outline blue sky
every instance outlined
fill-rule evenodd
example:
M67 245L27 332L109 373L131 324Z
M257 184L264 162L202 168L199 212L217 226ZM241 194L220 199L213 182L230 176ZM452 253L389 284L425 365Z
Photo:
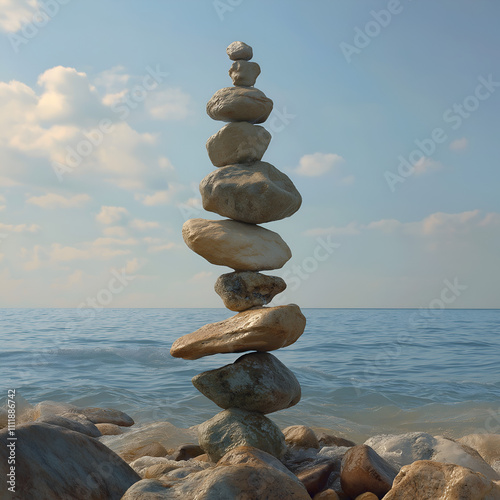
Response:
M213 168L205 151L205 141L224 124L210 119L205 112L206 102L217 89L231 85L226 46L236 39L251 45L262 72L255 85L274 101L274 112L264 125L274 135L264 159L289 175L303 196L303 207L293 217L265 225L283 236L293 251L293 258L276 274L284 277L290 286L274 303L294 302L304 307L500 307L498 254L500 246L500 151L498 144L500 93L498 2L453 0L433 2L399 1L253 1L249 0L189 1L1 0L0 23L0 307L222 307L222 302L212 289L218 275L230 269L213 266L187 248L181 238L182 223L190 217L219 218L201 209L197 185Z

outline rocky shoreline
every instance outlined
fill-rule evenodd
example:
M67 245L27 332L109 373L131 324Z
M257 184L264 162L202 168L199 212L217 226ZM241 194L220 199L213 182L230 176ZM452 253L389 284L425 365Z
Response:
M207 444L197 442L200 425L183 429L164 421L136 425L131 417L119 410L98 408L80 408L67 404L46 401L33 406L25 404L18 415L16 467L16 488L14 493L1 489L0 499L99 499L150 500L173 499L224 500L298 499L335 500L415 499L424 500L500 500L500 434L471 434L458 440L417 432L398 435L376 435L361 443L355 443L331 430L326 432L300 425L280 429L286 442L280 459L244 441L232 441L216 461L209 458ZM6 478L8 470L7 412L3 409L0 413L0 473Z

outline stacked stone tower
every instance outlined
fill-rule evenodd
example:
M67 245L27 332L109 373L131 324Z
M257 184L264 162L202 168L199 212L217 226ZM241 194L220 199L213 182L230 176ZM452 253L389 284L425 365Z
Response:
M227 451L239 445L254 446L280 458L285 450L284 436L276 425L264 415L298 404L301 396L300 385L292 372L269 352L292 344L302 335L307 321L296 304L273 307L264 307L287 286L280 277L265 275L259 271L279 269L292 257L289 247L278 234L258 225L291 216L301 207L301 196L290 179L272 165L261 160L271 140L270 132L257 124L265 122L272 110L273 102L253 86L260 72L259 64L250 61L253 54L252 48L241 42L233 42L226 50L233 63L229 71L234 86L218 90L207 104L207 114L215 120L229 122L208 139L206 147L211 161L216 168L201 181L200 188L204 208L228 219L220 220L190 219L183 225L183 238L190 248L213 264L232 268L234 272L221 275L215 283L215 290L221 297L226 307L238 313L227 320L207 325L176 340L171 349L172 356L193 360L211 354L256 351L243 355L233 363L195 376L192 381L197 389L224 410L199 426L198 434L200 445L215 462Z

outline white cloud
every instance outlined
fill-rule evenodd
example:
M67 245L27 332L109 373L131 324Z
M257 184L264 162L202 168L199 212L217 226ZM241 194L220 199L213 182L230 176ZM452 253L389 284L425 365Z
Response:
M311 177L320 176L338 168L338 166L344 162L344 160L341 156L331 153L326 154L317 152L319 153L307 154L301 157L299 162L299 166L294 170L297 174Z
M80 284L82 280L84 274L82 270L77 269L64 280L63 281L55 282L51 284L51 288L59 290L70 290L76 285Z
M105 236L116 237L125 237L127 234L127 230L125 227L121 226L107 226L102 229L102 231Z
M198 282L203 281L213 276L213 272L202 271L192 276L190 280L188 281L194 282Z
M345 226L332 226L324 228L315 228L305 231L304 235L311 236L316 236L333 235L337 236L342 235L355 235L360 234L360 227L356 222L352 222Z
M461 137L463 138L457 139L455 140L450 143L449 148L454 151L458 151L466 149L468 145L468 139L465 137Z
M96 247L109 246L126 246L137 245L139 241L134 238L129 238L125 239L108 237L100 237L92 242L92 246Z
M414 174L418 176L431 171L438 170L442 168L442 164L427 157L422 157L413 165L414 169Z
M6 231L7 232L20 233L27 232L32 233L37 232L40 228L40 226L33 224L8 224L0 223L0 232Z
M32 20L34 15L39 11L39 4L38 0L0 0L0 30L9 33L14 33L21 29L23 25Z
M117 222L123 219L124 216L128 216L128 211L125 207L107 206L102 206L100 211L96 218L99 223L109 225Z
M137 219L133 219L130 223L130 227L137 230L144 231L148 229L154 229L160 227L159 223L155 221L148 221L139 219L135 218Z
M58 243L53 243L48 253L49 257L52 262L69 262L75 260L87 260L92 259L107 260L119 256L128 255L132 252L129 250L109 248L98 244L85 244L81 245L81 248L70 246L64 246Z
M124 272L128 274L133 274L137 272L144 264L145 263L140 263L138 258L135 258L131 260L128 260L124 268Z
M192 114L192 100L189 94L188 94L179 88L169 88L161 91L156 91L149 94L146 100L146 108L152 118L160 120L183 120Z
M174 249L177 245L174 243L171 242L163 244L158 244L149 246L147 251L150 253L157 253Z
M2 195L0 195L0 211L4 210L6 207L6 198Z
M135 196L136 200L141 201L144 205L149 206L154 206L170 204L174 201L175 195L184 189L184 186L176 183L169 183L168 189L155 192L149 195L139 194Z
M53 208L77 208L81 207L91 199L89 195L85 194L80 194L68 197L54 193L47 193L46 195L30 197L26 201L27 203L39 206L39 207L52 209Z

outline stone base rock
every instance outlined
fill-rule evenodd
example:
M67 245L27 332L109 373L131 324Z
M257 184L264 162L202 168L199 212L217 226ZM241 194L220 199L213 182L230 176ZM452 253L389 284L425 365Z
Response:
M215 291L223 300L225 307L233 311L244 311L253 307L266 305L278 294L286 289L286 282L280 277L264 275L257 272L246 271L229 273L219 276L214 286Z
M249 353L239 358L233 363L217 369L201 373L192 379L193 385L204 395L220 407L225 409L232 408L238 408L250 411L255 411L265 414L281 410L293 406L299 402L301 395L300 384L292 372L274 356L268 353Z
M232 42L227 48L226 52L228 56L231 60L244 60L246 61L252 59L253 55L253 51L252 47L243 42L239 41Z
M302 201L300 194L291 180L282 172L269 163L260 161L247 165L241 164L222 167L208 174L200 183L200 190L204 209L232 219L253 224L257 224L275 221L291 216L300 208Z
M229 451L239 446L251 446L264 451L278 458L282 457L286 449L284 437L279 428L270 420L260 413L247 411L239 409L229 409L221 412L198 426L198 437L199 443L212 461L218 461Z
M194 332L180 337L174 342L170 351L172 356L187 359L197 359L204 356L220 353L235 353L253 350L264 351L271 351L285 347L294 343L304 332L306 321L298 306L294 304L289 305L247 310L223 321L205 325Z
M227 87L217 91L212 97L207 104L207 113L212 119L227 122L234 122L245 121L251 123L262 123L267 120L273 108L273 101L267 97L262 91L252 87Z
M229 74L235 86L245 86L250 87L254 85L261 71L260 67L257 63L244 61L239 60L234 62L229 70Z

